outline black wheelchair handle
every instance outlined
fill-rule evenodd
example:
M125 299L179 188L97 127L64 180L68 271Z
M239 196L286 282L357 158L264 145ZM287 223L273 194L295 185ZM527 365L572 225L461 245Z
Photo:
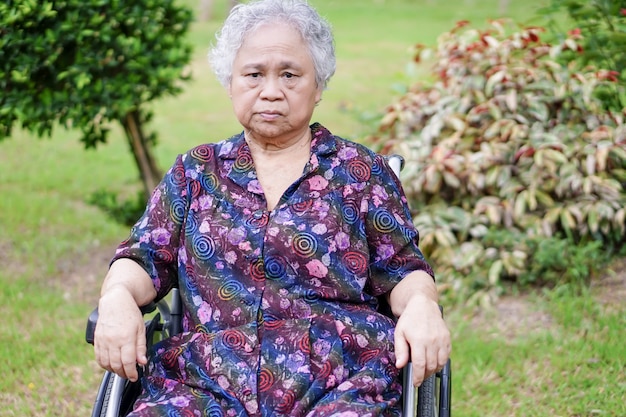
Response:
M86 331L85 338L87 343L93 345L94 343L94 335L97 322L99 316L97 307L90 314L87 321Z

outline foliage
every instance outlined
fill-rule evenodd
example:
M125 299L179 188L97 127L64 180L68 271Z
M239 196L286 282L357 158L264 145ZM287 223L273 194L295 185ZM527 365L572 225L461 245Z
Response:
M187 78L185 67L191 56L191 48L183 39L192 17L191 11L178 5L172 0L8 0L0 4L0 88L3 93L0 97L0 140L10 136L15 124L40 136L51 135L56 123L68 128L80 129L85 147L91 147L106 142L110 121L117 121L123 125L144 181L152 174L160 176L149 153L155 139L155 134L143 135L142 127L150 118L150 112L146 110L145 104L164 95L180 93L181 89L179 81Z
M139 219L145 210L146 202L144 193L140 192L134 197L120 202L116 193L102 189L90 194L89 203L98 207L108 214L114 220L119 223L131 227Z
M410 91L389 107L381 123L379 135L371 140L384 152L398 152L407 159L402 181L415 213L414 221L420 231L422 248L436 266L447 289L453 294L464 297L473 292L477 298L494 293L504 279L522 282L537 280L552 282L564 279L581 280L576 275L556 274L563 266L551 264L539 253L546 250L586 273L593 272L584 257L593 241L601 242L606 247L618 247L624 242L626 210L626 115L607 112L593 93L612 81L607 71L576 72L555 60L566 49L578 50L578 45L571 37L561 44L551 45L541 40L543 29L535 27L514 28L503 21L494 21L487 30L468 29L466 21L439 38L432 71L434 83L413 85ZM433 55L431 51L419 45L415 57L419 61ZM582 245L580 250L565 250L567 245ZM543 276L531 278L531 273Z
M534 254L532 263L528 265L524 273L520 275L519 280L521 284L536 283L548 283L553 285L572 284L576 288L580 288L584 285L590 284L590 279L601 271L601 266L607 264L609 260L609 251L604 251L601 241L592 241L575 244L569 239L560 239L552 237L540 239L528 239L530 253Z
M548 18L548 26L557 37L563 41L569 36L559 23L561 13L565 11L569 19L568 24L572 21L575 28L569 33L576 41L579 46L576 53L566 53L562 56L564 61L575 60L583 67L589 65L609 70L611 75L622 87L626 87L626 21L626 0L551 0L548 6L542 9L541 13ZM611 84L597 91L606 107L618 111L626 108L626 96Z

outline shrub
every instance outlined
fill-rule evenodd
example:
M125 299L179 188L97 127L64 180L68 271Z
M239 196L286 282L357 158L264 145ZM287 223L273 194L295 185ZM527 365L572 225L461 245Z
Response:
M428 57L434 58L431 82L417 84L388 108L376 136L370 139L382 151L400 153L406 160L403 183L415 215L414 220L420 231L422 249L438 269L443 289L453 296L467 297L473 292L476 299L496 294L505 279L517 282L551 282L574 279L566 274L550 274L551 265L540 256L551 246L550 253L561 256L566 265L576 262L584 264L578 251L554 250L570 245L586 247L596 241L608 248L623 245L625 232L626 174L626 127L623 114L607 112L593 92L612 82L608 71L577 72L557 62L558 55L567 50L578 50L578 44L572 39L554 45L541 41L543 29L536 27L516 27L507 21L494 21L486 30L473 29L464 21L439 38L436 52L420 46L416 50L416 61L421 62ZM584 270L585 264L573 269Z
M567 15L566 25L574 25L575 29L569 32L569 36L574 36L581 46L575 54L564 54L563 59L574 60L582 66L591 65L609 70L617 83L623 87L626 85L626 0L550 0L547 5L540 12L548 18L547 25L553 34L560 39L564 39L568 36L567 32L559 22L563 13ZM607 108L619 110L626 108L626 97L623 93L623 89L612 88L616 85L609 85L608 88L599 90L598 94Z
M116 193L104 189L100 189L89 195L88 202L104 211L112 219L118 223L130 227L134 225L144 212L146 207L145 194L141 191L134 196L120 202Z

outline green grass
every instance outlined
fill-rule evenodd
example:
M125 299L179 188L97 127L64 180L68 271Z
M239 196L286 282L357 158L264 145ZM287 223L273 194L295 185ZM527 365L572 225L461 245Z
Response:
M102 188L130 196L138 187L136 169L119 130L115 130L108 144L95 151L83 151L76 133L58 130L52 139L38 139L20 132L0 144L0 314L4 319L0 327L0 416L87 416L101 373L93 359L92 349L83 342L83 328L88 313L96 303L98 288L115 245L126 236L127 229L111 221L101 211L86 203L91 193ZM530 311L540 310L550 317L549 325L521 333L502 329L487 320L472 324L473 311L457 306L446 306L454 338L453 367L454 375L453 411L455 416L626 416L622 398L626 396L623 331L625 327L625 308L620 305L608 309L586 297L551 295L531 297ZM380 112L397 94L394 85L408 81L404 69L410 59L408 49L415 43L432 44L438 35L463 18L479 23L498 15L498 0L311 0L335 27L339 69L314 117L339 135L359 139L371 128L366 116ZM196 49L192 66L194 79L179 97L166 98L154 104L155 118L152 126L159 134L158 160L162 167L168 167L175 155L198 143L219 140L239 130L224 90L214 79L205 58L214 33L224 15L226 1L218 2L214 21L194 23L189 36ZM512 2L507 14L522 22L532 18L540 1ZM185 0L195 8L196 0Z
M460 321L453 327L454 337L453 395L455 415L469 416L626 416L626 405L623 400L626 393L626 346L623 341L626 322L625 311L612 311L597 302L591 294L558 296L556 291L541 296L530 297L530 308L541 310L544 320L539 323L518 323L513 332L500 328L487 320L477 327ZM523 316L516 319L524 320Z
M4 289L0 295L0 313L11 325L5 324L0 329L0 355L4 377L0 381L0 401L2 408L0 415L25 415L29 416L52 415L88 415L90 407L86 399L93 395L99 371L92 363L91 352L85 349L83 328L85 309L80 303L69 302L62 293L20 277L10 277L0 274Z

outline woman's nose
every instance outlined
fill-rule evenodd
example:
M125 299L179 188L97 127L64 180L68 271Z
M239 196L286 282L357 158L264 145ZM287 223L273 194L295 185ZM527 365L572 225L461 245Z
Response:
M283 94L279 78L273 77L266 77L262 85L261 92L261 97L270 100L274 100L282 98Z

